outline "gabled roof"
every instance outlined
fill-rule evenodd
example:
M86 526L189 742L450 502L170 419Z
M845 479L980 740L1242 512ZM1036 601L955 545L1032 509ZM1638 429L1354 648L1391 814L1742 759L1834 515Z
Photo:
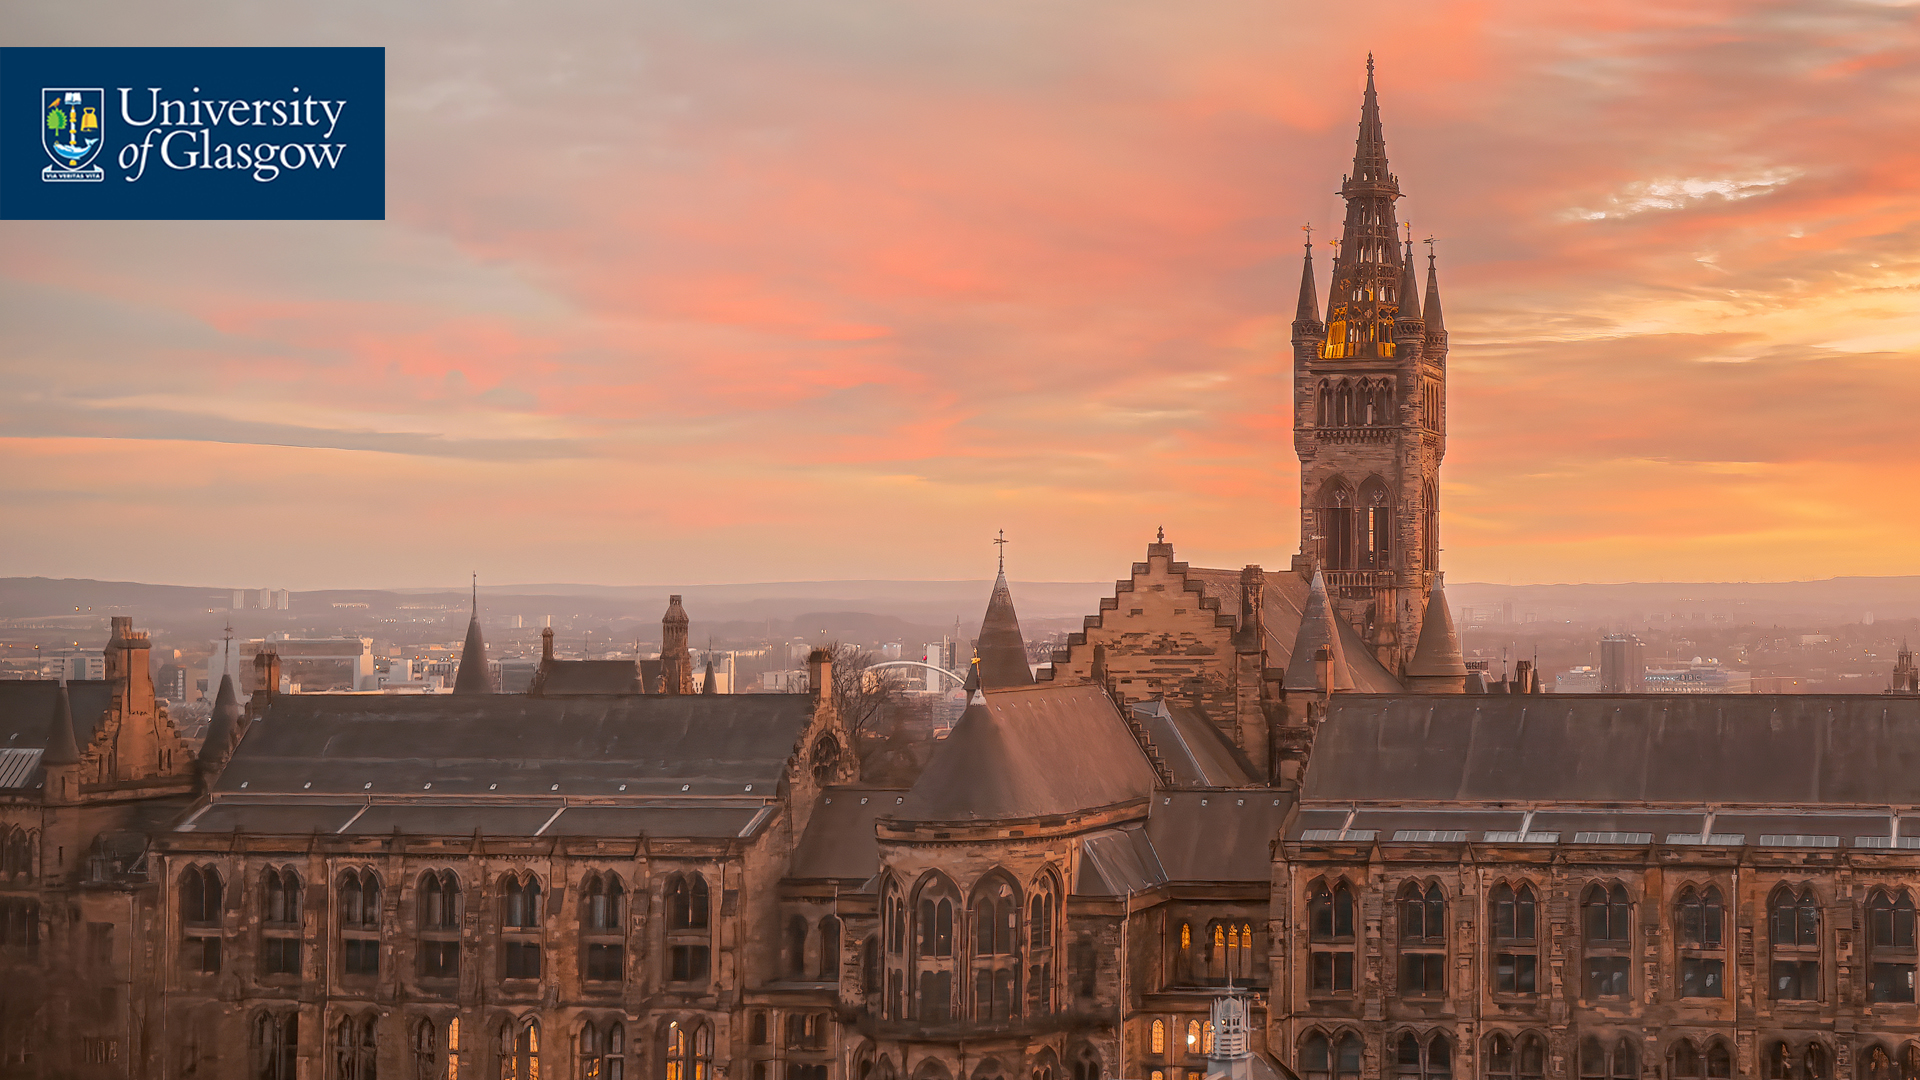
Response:
M1063 815L1145 799L1156 783L1156 774L1113 702L1100 688L1088 685L1040 685L1008 690L983 689L936 748L922 774L892 816L908 821L957 821L1016 820Z
M336 696L332 695L277 695L264 713L251 723L214 790L221 796L264 796L452 799L522 795L563 799L589 795L609 798L739 796L749 799L773 798L795 744L813 716L814 698L804 695L638 695L549 698L515 695Z
M1266 571L1262 596L1262 628L1266 636L1269 665L1285 667L1295 654L1296 638L1309 605L1310 579L1291 571ZM1336 615L1332 620L1340 643L1340 650L1356 692L1388 694L1404 692L1401 682L1381 664L1348 621ZM1202 583L1207 594L1219 600L1222 611L1239 610L1240 570L1192 568L1185 570L1189 580Z
M1920 699L1880 695L1729 695L1335 696L1318 732L1301 794L1302 802L1642 803L1782 806L1864 804L1877 807L1920 804Z
M529 691L537 696L638 694L650 691L651 687L645 685L645 674L638 660L555 660L543 662Z
M977 652L981 686L989 689L1033 685L1034 680L1003 568L995 581L979 634Z
M1174 784L1184 787L1241 787L1258 783L1253 767L1242 752L1199 709L1155 699L1130 705L1134 719L1144 729L1171 775Z

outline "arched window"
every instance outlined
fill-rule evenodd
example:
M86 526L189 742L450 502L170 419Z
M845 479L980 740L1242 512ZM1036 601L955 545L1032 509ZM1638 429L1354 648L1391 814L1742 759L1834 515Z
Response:
M1330 570L1353 570L1355 561L1356 511L1354 492L1344 479L1334 476L1323 484L1318 502L1320 551L1323 568Z
M1487 1045L1487 1075L1490 1080L1539 1080L1544 1076L1545 1056L1545 1044L1537 1034L1525 1033L1515 1039L1504 1033L1496 1033L1489 1038Z
M840 947L841 925L839 919L832 915L825 915L819 921L819 955L817 977L822 982L839 982L841 962Z
M1166 1052L1166 1026L1163 1020L1156 1019L1151 1022L1150 1029L1149 1052L1155 1056L1164 1056Z
M1437 883L1408 882L1401 890L1396 905L1399 924L1400 956L1400 991L1403 996L1434 996L1445 994L1446 945L1446 903Z
M1310 886L1308 896L1309 936L1314 944L1310 954L1310 990L1319 993L1350 993L1354 987L1354 961L1353 894L1344 879L1330 887L1323 879Z
M32 843L26 831L16 827L9 832L5 843L4 856L0 856L0 870L10 879L34 877L34 863Z
M921 900L918 929L919 955L923 957L951 957L952 953L954 906L949 897L929 898Z
M1496 994L1531 995L1537 992L1538 944L1537 935L1537 905L1535 893L1531 886L1523 882L1516 888L1502 881L1490 891L1489 902L1494 944L1493 989Z
M1803 1057L1803 1075L1806 1080L1832 1080L1832 1072L1828 1052L1825 1046L1817 1041L1810 1041L1806 1046ZM1709 1055L1709 1074L1713 1076L1729 1076L1728 1071L1714 1072L1711 1051Z
M1679 993L1682 998L1718 998L1724 996L1724 912L1720 890L1710 885L1701 890L1687 884L1680 892L1675 901L1675 924L1677 929Z
M1596 1038L1589 1036L1582 1040L1580 1047L1579 1069L1582 1080L1639 1080L1640 1073L1637 1047L1631 1039L1623 1038L1610 1045L1604 1045Z
M665 1069L662 1080L712 1080L712 1043L711 1028L704 1024L686 1024L676 1021L668 1024L665 1040Z
M578 1080L624 1080L624 1028L618 1021L600 1024L589 1021L583 1024L577 1039Z
M1185 1043L1185 1052L1189 1055L1196 1055L1205 1053L1201 1048L1202 1040L1202 1025L1198 1019L1190 1019L1187 1024Z
M1026 964L1027 1006L1029 1016L1046 1016L1053 1012L1055 970L1053 953L1057 932L1058 904L1056 882L1051 869L1044 869L1029 885Z
M447 1068L444 1080L461 1080L461 1025L458 1016L449 1019L447 1027Z
M690 873L670 875L665 886L667 915L668 977L670 981L684 983L705 983L709 976L711 951L710 900L709 888L702 874Z
M1669 1080L1726 1080L1732 1076L1731 1055L1727 1045L1720 1039L1713 1039L1707 1045L1704 1053L1691 1040L1683 1038L1674 1043L1669 1052Z
M252 1075L260 1080L295 1080L298 1057L298 1026L299 1016L297 1012L262 1012L255 1016L252 1035L254 1066Z
M1358 567L1362 569L1385 569L1390 567L1392 547L1391 493L1379 476L1370 476L1362 485L1358 498L1357 519L1356 558Z
M1862 1056L1859 1074L1861 1080L1920 1080L1920 1043L1908 1042L1901 1048L1898 1058L1885 1045L1875 1044ZM1783 1054L1787 1050L1782 1043L1779 1048ZM1783 1080L1793 1080L1789 1077Z
M698 874L672 875L667 884L667 903L669 915L669 930L707 929L709 923L709 890L703 876Z
M1876 888L1869 896L1867 907L1867 931L1869 958L1869 1000L1873 1002L1913 1002L1915 998L1915 906L1910 894L1905 888L1894 889Z
M498 1055L500 1080L539 1080L540 1027L537 1019L529 1018L523 1021L509 1019L503 1022L500 1029Z
M1338 426L1334 411L1332 383L1328 380L1322 378L1318 387L1318 401L1317 424L1321 427L1331 427Z
M1098 1054L1090 1044L1082 1043L1072 1052L1072 1080L1103 1080L1103 1072Z
M870 935L862 941L860 959L861 981L861 991L863 995L874 995L882 992L882 959L879 936Z
M607 872L590 874L583 883L581 893L582 976L589 983L619 983L624 977L624 887L618 875Z
M789 978L797 979L804 978L806 971L806 949L808 934L808 925L806 919L797 913L788 917L784 940L784 949L787 974Z
M1195 981L1195 967L1193 961L1193 928L1190 921L1181 921L1177 929L1177 950L1175 955L1174 980L1176 984L1188 984Z
M381 905L380 888L377 876L369 869L349 869L342 874L336 884L342 951L343 974L350 976L376 976L379 970Z
M1424 1039L1412 1032L1404 1032L1395 1042L1395 1071L1400 1080L1451 1080L1451 1045L1445 1035L1437 1032Z
M1770 996L1777 1000L1817 1000L1820 994L1819 927L1820 915L1818 902L1810 885L1795 890L1784 884L1772 891L1769 898Z
M542 920L542 890L538 878L529 873L510 875L503 879L501 925L503 977L509 979L539 979L542 971L542 940L539 932Z
M214 867L188 866L180 875L178 887L178 907L182 932L182 969L191 974L215 974L221 970L221 926L224 883Z
M458 879L451 870L428 870L421 875L418 894L418 952L421 978L430 979L453 979L458 977L460 956L461 891Z
M341 1018L336 1026L334 1053L335 1061L335 1077L339 1080L377 1080L375 1015L370 1014L363 1016L348 1015Z
M301 923L301 886L297 873L290 868L270 868L262 874L262 894L261 962L263 974L297 976L301 971L302 944Z
M1581 902L1585 967L1585 997L1591 999L1627 997L1629 992L1631 925L1631 906L1623 886L1616 882L1609 885L1595 884L1587 889Z
M1362 1045L1358 1036L1351 1032L1343 1032L1333 1039L1316 1031L1303 1040L1300 1059L1303 1080L1358 1080L1362 1057Z
M412 1027L411 1050L414 1064L413 1073L414 1080L445 1080L439 1063L437 1022L431 1018L420 1018Z

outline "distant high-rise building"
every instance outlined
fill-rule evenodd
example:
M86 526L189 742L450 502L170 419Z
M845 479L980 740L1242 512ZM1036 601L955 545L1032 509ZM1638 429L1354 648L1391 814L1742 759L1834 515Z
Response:
M1600 643L1601 659L1599 692L1613 694L1646 692L1644 644L1635 636L1623 634L1605 636Z
M248 590L239 589L232 591L230 606L231 610L239 610L245 608L248 604Z
M281 589L271 592L271 608L275 610L290 610L290 590Z
M510 628L515 629L520 629L524 628L524 616L520 615L513 615L510 619Z

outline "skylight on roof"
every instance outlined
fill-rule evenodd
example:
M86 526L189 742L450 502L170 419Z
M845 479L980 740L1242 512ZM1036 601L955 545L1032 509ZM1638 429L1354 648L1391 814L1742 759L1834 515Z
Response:
M1575 844L1610 844L1643 845L1652 843L1652 834L1641 832L1576 832L1574 839Z
M1759 837L1759 846L1783 847L1836 848L1840 846L1840 837L1830 836L1803 834L1764 834Z

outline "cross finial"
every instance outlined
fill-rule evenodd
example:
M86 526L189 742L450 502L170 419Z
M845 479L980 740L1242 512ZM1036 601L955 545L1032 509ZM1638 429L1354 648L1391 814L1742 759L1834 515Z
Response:
M1306 233L1306 247L1310 255L1313 227L1309 221L1301 226L1302 230Z
M1157 529L1156 540L1157 543L1164 544L1165 540L1164 526L1162 526Z
M1000 573L1004 574L1004 545L1008 543L1004 536L1004 529L998 531L997 535L993 542L998 546L998 555L999 569Z

